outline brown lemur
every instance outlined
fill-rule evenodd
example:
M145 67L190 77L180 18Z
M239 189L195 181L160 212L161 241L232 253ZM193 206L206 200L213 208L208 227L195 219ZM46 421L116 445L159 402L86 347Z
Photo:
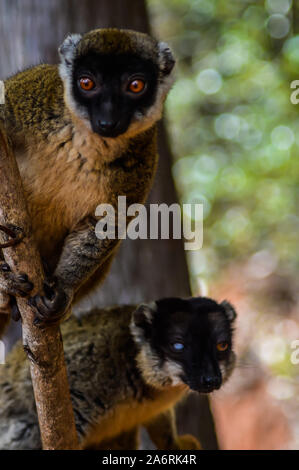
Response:
M173 56L167 45L157 41L147 35L129 30L97 29L82 36L78 34L68 36L59 49L61 62L59 66L40 65L21 72L5 81L5 105L0 107L0 117L5 122L7 134L19 166L33 227L33 232L48 274L45 280L44 291L30 298L36 310L36 324L59 321L64 317L75 296L80 297L104 278L120 241L111 239L99 240L95 234L95 208L103 202L114 206L117 221L117 196L127 196L127 205L144 202L150 189L157 163L157 146L156 142L157 122L161 118L164 101L172 83ZM0 337L8 321L10 312L19 317L14 296L29 295L33 287L26 273L16 276L2 259L0 266Z
M226 301L220 303L208 298L199 297L190 299L170 298L138 306L127 306L93 311L79 319L74 316L62 325L64 344L71 394L79 437L84 449L138 449L138 432L141 425L145 426L152 440L158 449L166 450L183 449L197 449L201 446L193 436L177 436L173 406L191 390L200 393L208 393L219 389L231 374L235 363L235 355L233 351L233 328L236 315L234 308ZM40 449L41 445L28 363L22 347L19 343L6 358L6 364L0 367L0 449Z

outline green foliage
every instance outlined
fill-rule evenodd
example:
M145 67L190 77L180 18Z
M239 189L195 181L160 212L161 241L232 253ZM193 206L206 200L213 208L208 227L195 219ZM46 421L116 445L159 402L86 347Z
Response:
M299 78L299 35L295 35L295 8L290 0L269 0L265 1L237 0L148 0L157 34L169 42L178 57L177 80L166 104L173 152L176 159L173 170L182 202L204 201L204 247L200 256L202 261L207 257L213 256L213 266L206 262L199 275L212 280L230 262L238 261L245 262L256 252L266 251L273 260L273 270L295 276L299 266L299 253L297 249L299 221L297 213L299 168L299 107L290 102L292 80Z

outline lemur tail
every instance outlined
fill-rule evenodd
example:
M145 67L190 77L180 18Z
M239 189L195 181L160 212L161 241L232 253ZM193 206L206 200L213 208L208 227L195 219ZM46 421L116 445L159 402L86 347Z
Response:
M6 314L1 314L0 312L0 338L2 338L7 327L9 323L10 319L10 315Z

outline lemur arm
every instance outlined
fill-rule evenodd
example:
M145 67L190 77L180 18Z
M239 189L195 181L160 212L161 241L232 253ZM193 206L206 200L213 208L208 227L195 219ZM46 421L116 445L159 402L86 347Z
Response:
M119 244L121 240L115 239L98 239L95 232L96 219L92 217L87 217L66 237L62 252L56 268L53 277L45 280L44 287L44 295L39 294L31 298L30 302L36 309L36 315L35 324L48 323L56 322L64 318L69 310L71 304L75 293L80 287L99 267L105 263Z
M151 439L156 446L158 450L191 450L195 449L199 450L201 448L200 444L195 437L188 435L178 436L176 426L174 409L170 409L160 414L152 420L146 423L145 426L148 432Z
M94 217L87 217L69 234L65 241L61 255L57 266L55 270L54 275L61 283L66 290L76 292L79 288L108 258L117 247L120 241L117 238L113 239L99 239L96 235L95 229L97 221Z

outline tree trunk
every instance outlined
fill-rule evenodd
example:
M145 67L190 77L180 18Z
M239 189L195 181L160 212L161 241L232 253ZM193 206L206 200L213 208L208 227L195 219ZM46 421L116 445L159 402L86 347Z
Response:
M134 29L145 32L151 31L144 0L69 0L0 0L0 36L2 47L0 59L0 71L2 76L12 73L23 67L40 62L57 63L58 57L57 48L68 32L78 33L101 27L117 27ZM188 274L182 242L178 240L124 240L105 282L87 302L83 302L78 308L83 309L95 303L100 306L127 303L136 303L168 296L190 296L190 291ZM180 408L179 421L180 427L193 433L200 438L204 447L208 449L217 448L217 442L207 397L193 397L189 406L188 402ZM150 203L172 203L178 201L171 173L171 164L172 160L164 128L161 126L159 145L160 160L157 177L149 199ZM199 414L200 420L196 421L194 407ZM189 411L190 419L185 419Z

